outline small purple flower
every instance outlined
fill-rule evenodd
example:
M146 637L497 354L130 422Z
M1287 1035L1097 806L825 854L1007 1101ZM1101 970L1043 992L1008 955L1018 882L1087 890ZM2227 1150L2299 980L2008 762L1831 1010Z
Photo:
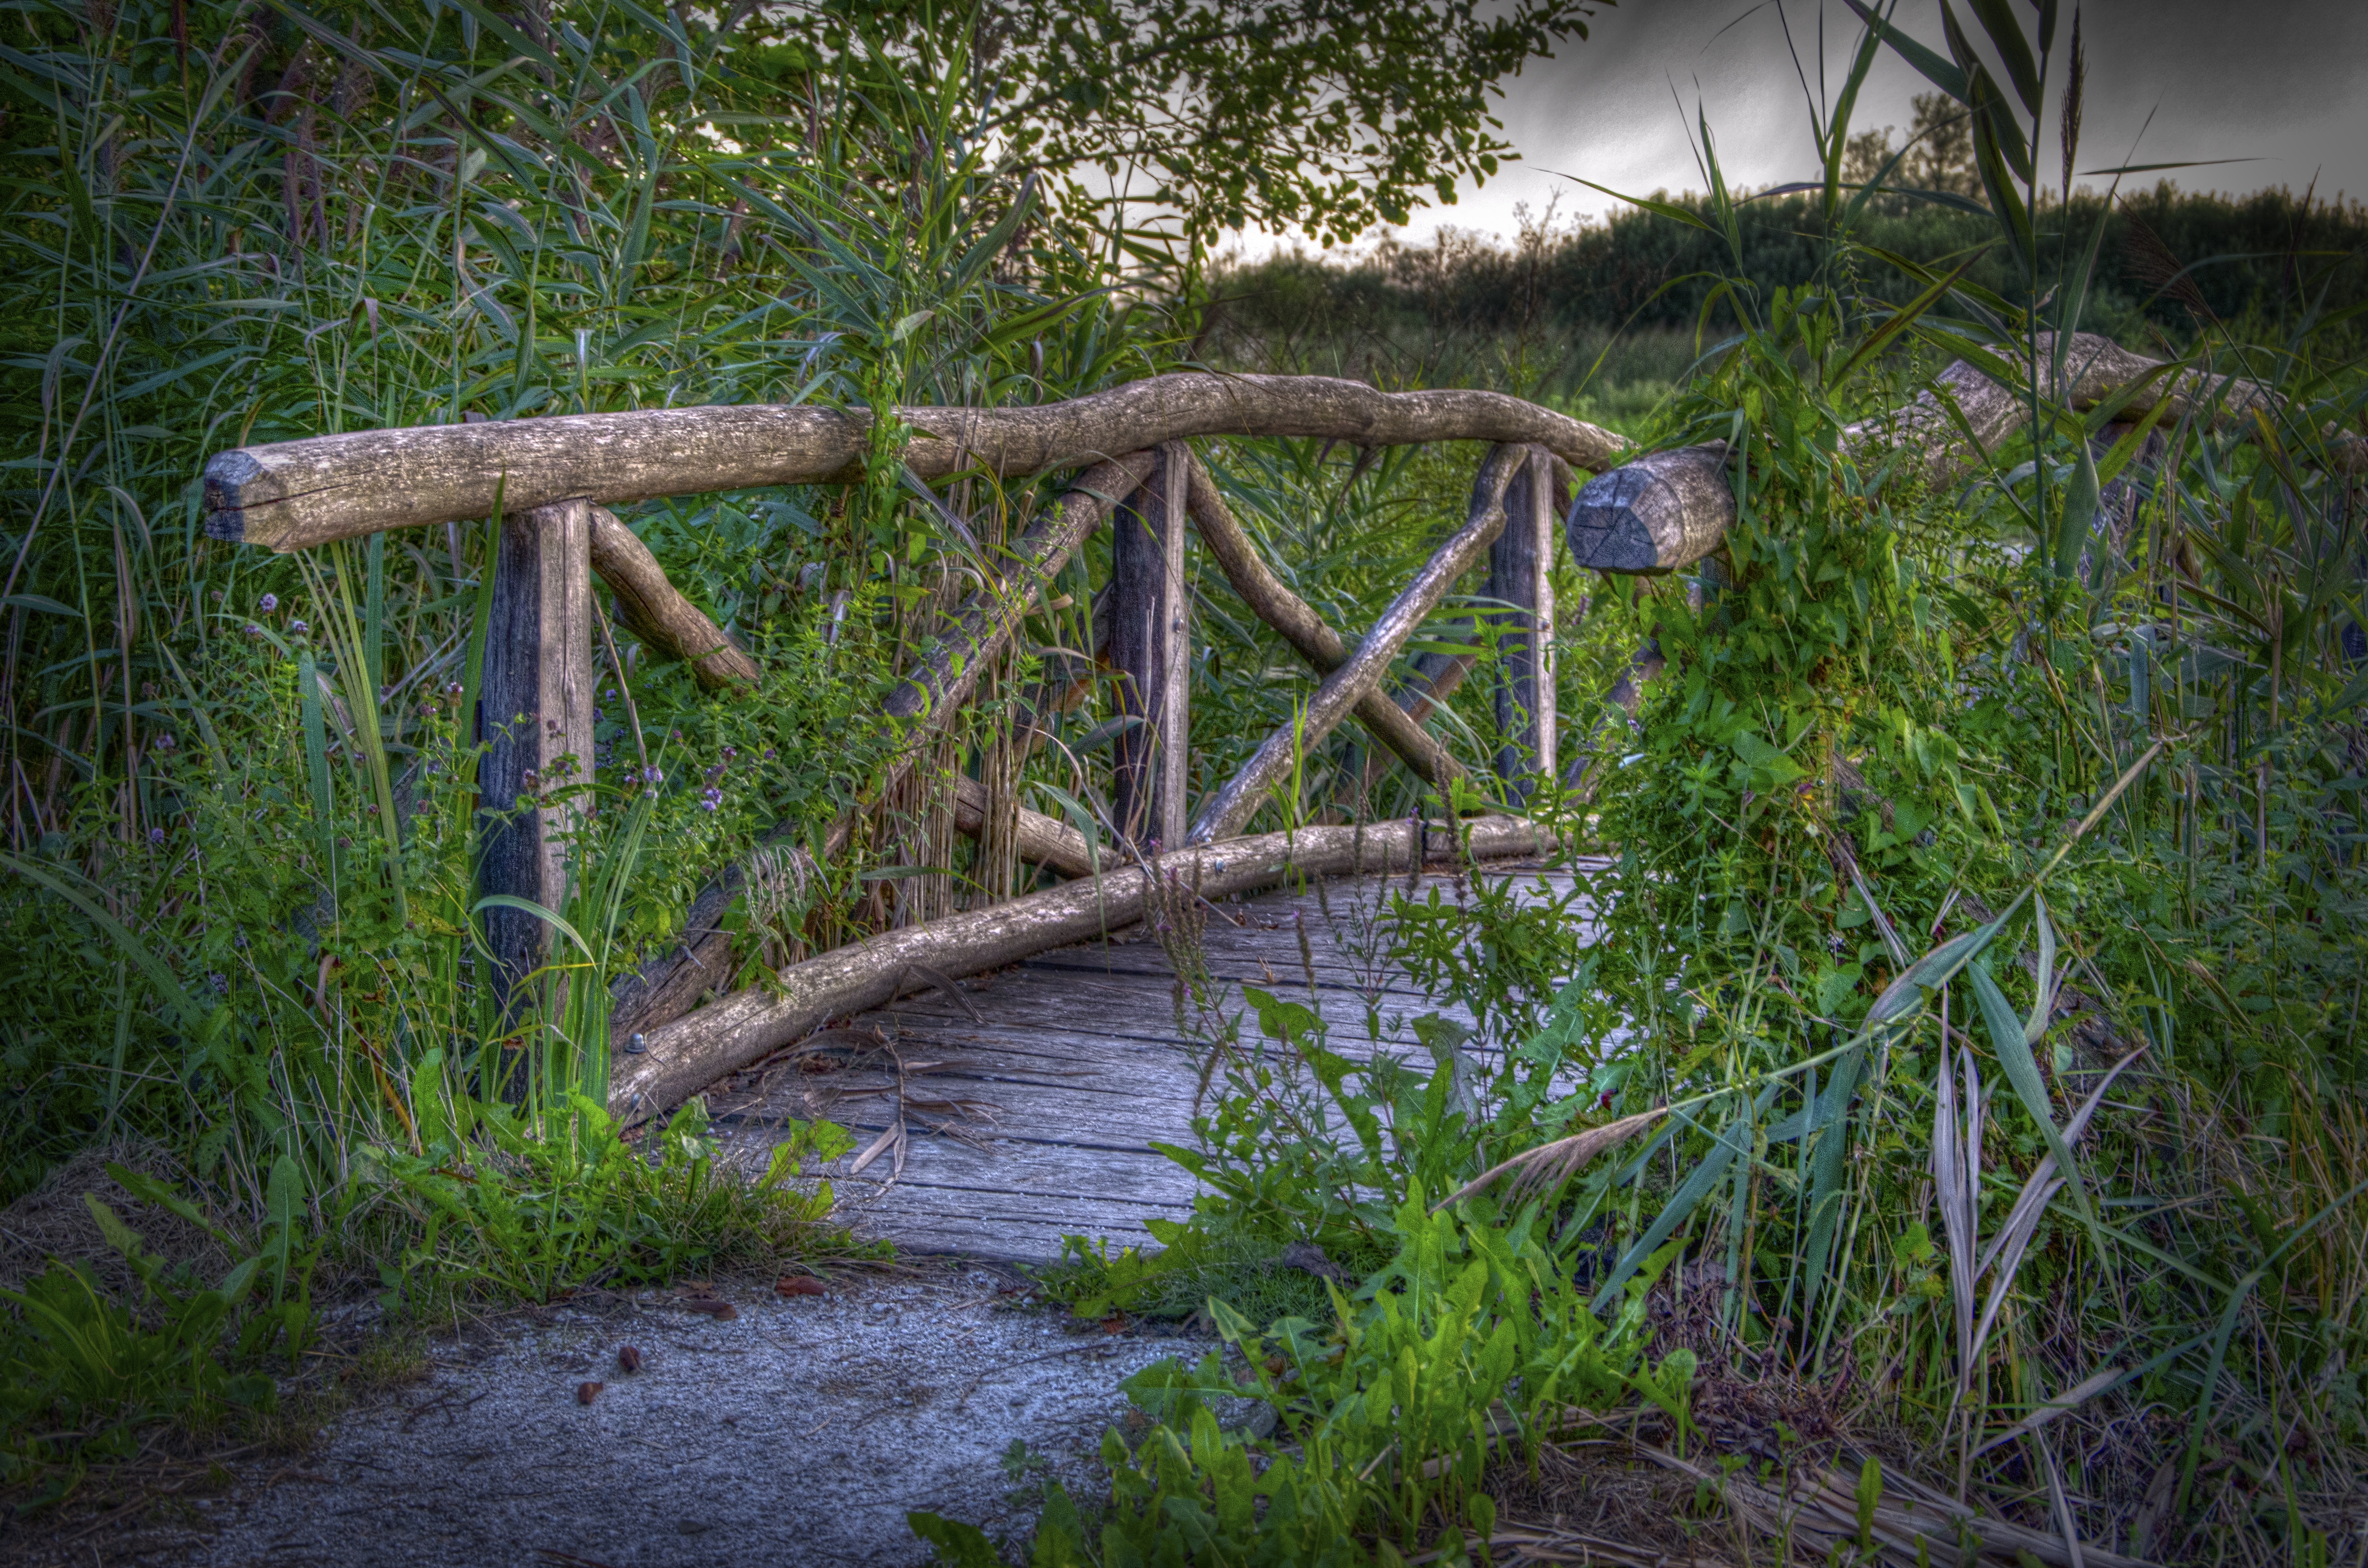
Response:
M257 602L258 610L263 614L268 615L276 611L279 607L279 601L275 594L267 592L261 596Z
M461 682L456 680L448 683L443 688L445 695L457 699L464 694L464 688Z
M254 636L262 636L262 627L250 621L245 629L247 635Z
M217 994L226 995L229 986L227 976L222 972L216 971L209 974L209 983Z
M774 760L777 754L773 748L767 748L763 754L763 760L769 761Z
M161 827L152 827L149 831L148 838L152 845L162 846L165 841L166 835Z
M308 623L302 619L295 619L290 622L290 630L292 634L299 636L303 636L309 632Z
M170 733L165 733L157 738L155 744L157 750L169 752L177 748L177 743L176 736Z
M721 755L725 761L735 759L738 754L735 748L728 745L723 748Z
M664 775L656 766L651 765L644 769L643 777L645 782L654 785L663 782Z
M614 700L618 695L616 688L608 688L603 694L604 700Z
M711 812L717 811L722 800L722 792L712 786L704 791L699 803L701 809Z

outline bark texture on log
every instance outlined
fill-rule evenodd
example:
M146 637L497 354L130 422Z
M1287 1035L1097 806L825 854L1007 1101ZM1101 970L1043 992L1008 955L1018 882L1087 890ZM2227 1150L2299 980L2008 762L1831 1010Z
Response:
M1507 740L1496 759L1496 771L1515 801L1527 801L1534 775L1554 776L1558 751L1555 674L1556 616L1552 578L1556 522L1564 512L1548 453L1532 448L1506 494L1505 507L1508 522L1490 551L1490 574L1483 595L1517 609L1499 632L1500 672L1494 696L1497 730Z
M647 1034L645 1051L615 1057L609 1099L612 1113L627 1123L655 1115L731 1073L795 1042L829 1020L883 1004L922 983L915 965L960 979L1132 925L1143 916L1153 875L1175 879L1212 899L1269 886L1294 871L1311 875L1403 869L1426 850L1425 825L1403 821L1357 826L1316 827L1171 852L1150 864L1107 870L1102 876L869 938L784 969L768 985L735 994ZM1490 817L1428 829L1429 848L1452 852L1459 829L1469 829L1468 853L1475 859L1537 854L1553 847L1543 830L1521 819Z
M494 592L480 690L476 736L488 746L478 764L479 894L517 896L564 915L573 852L565 840L579 825L584 797L538 806L541 797L588 781L593 761L592 605L589 574L590 506L575 499L505 517L495 549ZM507 1014L514 989L550 957L552 932L545 921L522 910L498 906L484 912L484 927Z
M1237 835L1293 765L1295 748L1317 745L1367 694L1375 691L1398 653L1439 602L1506 526L1505 494L1515 473L1527 458L1527 448L1502 445L1493 449L1476 478L1469 521L1440 548L1380 618L1351 656L1326 677L1306 702L1297 723L1279 727L1231 779L1206 801L1190 833L1192 844L1207 844Z
M1120 678L1117 694L1121 715L1140 721L1115 738L1112 804L1119 835L1132 846L1180 844L1186 824L1190 752L1189 582L1186 564L1185 449L1179 443L1160 448L1151 476L1112 516L1112 588L1109 609L1111 662Z
M637 637L658 653L689 663L700 686L709 690L757 683L761 674L754 660L673 585L648 548L609 510L595 506L591 510L591 567L614 592L620 615Z
M694 1007L702 993L727 985L736 971L733 938L721 923L745 887L745 873L735 864L701 890L693 902L675 948L611 983L611 1033L619 1041L657 1028ZM1084 835L1060 819L1020 806L1015 808L1015 846L1019 858L1075 879L1096 871L1095 856ZM964 778L955 780L955 827L966 836L976 837L984 828L988 793L974 780ZM1108 868L1113 852L1105 846L1099 862ZM804 862L810 873L819 872L809 858Z
M1237 596L1320 674L1327 676L1348 660L1350 649L1338 632L1274 575L1224 502L1211 476L1196 459L1190 473L1190 507L1196 528ZM1360 699L1353 711L1358 720L1427 783L1441 790L1463 770L1446 748L1421 728L1421 717L1376 691Z
M1015 806L1014 846L1020 860L1046 867L1072 878L1092 875L1096 869L1092 849L1084 835L1068 824L1022 806ZM984 831L989 802L988 790L976 780L964 777L955 779L955 827L965 835L975 838ZM1107 849L1101 858L1106 866L1112 857Z
M581 494L611 506L666 495L781 484L854 482L861 477L869 415L809 406L757 405L662 409L348 433L224 451L206 465L206 528L212 537L287 551L375 531L491 516L497 489L512 512ZM898 418L916 431L905 460L923 481L978 469L1008 479L1076 466L1168 441L1220 435L1316 437L1370 447L1458 440L1537 443L1580 468L1599 469L1630 449L1625 438L1504 394L1475 391L1389 392L1333 378L1178 372L1148 379L1081 399L1034 407L899 409Z

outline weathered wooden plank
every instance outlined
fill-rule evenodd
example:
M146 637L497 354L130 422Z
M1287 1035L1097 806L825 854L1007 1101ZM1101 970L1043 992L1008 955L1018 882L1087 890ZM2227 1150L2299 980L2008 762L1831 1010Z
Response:
M1563 508L1550 454L1532 448L1506 494L1507 525L1492 547L1486 597L1516 608L1498 632L1498 675L1494 694L1497 726L1504 741L1494 762L1511 801L1523 803L1532 794L1536 777L1555 772L1557 751L1555 609L1553 574L1556 528Z
M1148 1247L1144 1216L1185 1217L1194 1191L1188 1172L1149 1151L1154 1142L1190 1146L1192 1114L1213 1104L1201 1077L1210 1047L1177 1029L1172 971L1156 941L1127 937L1079 944L957 983L976 1017L932 986L856 1020L891 1039L905 1064L935 1063L906 1080L915 1096L973 1102L972 1116L945 1118L977 1142L931 1133L910 1117L904 1172L891 1181L884 1163L836 1181L852 1223L906 1247L1039 1261L1056 1257L1066 1234ZM1360 975L1373 973L1341 947L1341 928L1323 918L1322 906L1374 908L1406 879L1366 878L1224 904L1204 933L1203 960L1221 974L1220 1008L1240 1012L1239 981L1259 983L1270 965L1277 994L1319 1012L1330 1026L1329 1048L1355 1062L1393 1055L1427 1073L1433 1059L1409 1028L1413 1017L1433 1011L1469 1026L1469 1014L1429 998L1384 965L1382 1039L1369 1039ZM850 1128L866 1145L891 1124L893 1076L860 1055L834 1073L779 1076L762 1100L719 1097L718 1124L758 1160L779 1118L825 1115ZM1571 870L1525 868L1499 879L1528 898L1565 897L1576 884ZM1304 917L1320 983L1311 994L1300 969L1298 926ZM1476 1044L1463 1052L1479 1073L1496 1070L1503 1053ZM1418 878L1416 892L1452 891L1456 879L1433 873ZM1331 1124L1336 1114L1320 1097L1307 1113ZM1249 1030L1243 1050L1277 1051Z
M501 524L477 717L477 738L489 747L479 762L480 894L523 898L556 914L566 909L571 867L565 839L576 826L586 794L558 800L559 792L589 780L593 752L592 607L589 572L590 504L576 499L508 515ZM499 985L507 993L547 960L552 929L542 919L518 908L487 909L484 921Z
M287 551L385 529L492 516L498 494L513 513L577 495L612 506L659 496L784 484L859 482L864 474L869 414L805 404L670 408L349 433L222 451L208 462L204 480L209 535ZM1464 390L1386 393L1360 383L1328 378L1175 372L1068 402L1029 407L898 409L896 418L916 432L902 458L925 481L979 469L1007 478L1087 465L1110 454L1216 435L1315 437L1371 447L1459 440L1537 443L1581 468L1599 469L1630 448L1625 438L1503 393Z
M1110 607L1110 658L1119 677L1119 713L1137 722L1117 737L1114 748L1113 809L1121 839L1148 852L1182 844L1187 822L1186 783L1189 761L1189 582L1185 556L1187 528L1184 505L1187 455L1178 444L1162 447L1147 480L1112 517L1112 589Z
M970 1210L1043 1206L1068 1209L1075 1219L1096 1219L1140 1233L1143 1214L1179 1219L1189 1212L1196 1187L1190 1174L1164 1156L1144 1149L1114 1155L1103 1150L1027 1150L1023 1170L1020 1156L995 1149L984 1153L955 1140L929 1137L913 1141L903 1176L875 1178L870 1169L859 1176L836 1179L852 1202L874 1211L901 1210L905 1215L951 1218Z
M1189 1196L1175 1203L1112 1202L1104 1199L934 1187L909 1181L850 1195L850 1218L860 1233L890 1237L901 1247L921 1253L948 1253L1021 1263L1047 1263L1062 1256L1064 1237L1075 1234L1123 1246L1157 1247L1142 1222L1145 1214L1180 1221L1190 1216Z
M1339 991L1310 993L1301 986L1280 983L1268 989L1279 999L1308 1007L1324 1017L1328 1033L1326 1049L1360 1062L1379 1054L1401 1055L1423 1050L1412 1028L1413 1020L1429 1013L1470 1029L1475 1021L1468 1009L1450 1000L1433 999L1381 1007L1379 1040L1369 1038L1364 1004L1354 996ZM1167 986L1146 987L1139 1006L1122 1012L1111 1005L1105 1034L1091 1036L1078 1027L1076 1011L1051 995L1011 997L999 1006L998 1014L1012 1030L1011 1042L1026 1036L1065 1036L1074 1042L1098 1038L1150 1050L1190 1051L1203 1048L1202 1039L1175 1030ZM1258 1037L1254 1017L1236 989L1212 1000L1217 1016L1240 1017L1244 1045L1256 1045ZM950 1015L907 1017L908 1028L952 1029L961 1020ZM1498 1054L1483 1043L1467 1048L1484 1057ZM1188 1025L1201 1027L1188 1013Z
M1173 976L1165 971L1109 975L1082 960L1073 968L1030 966L1007 975L996 991L978 1003L985 1021L972 1020L933 992L922 992L866 1019L898 1031L916 1048L965 1045L1040 1051L1097 1069L1133 1052L1135 1060L1159 1061L1153 1053L1183 1052L1195 1060L1224 1017L1241 1019L1245 1044L1256 1044L1258 1033L1237 981L1221 980L1205 1016L1190 1002L1181 1028L1176 1020ZM1347 985L1307 987L1298 972L1252 975L1247 982L1317 1013L1326 1021L1328 1049L1352 1060L1422 1050L1411 1026L1428 1013L1471 1029L1477 1022L1462 1004L1410 992L1392 992L1371 999L1377 1020L1369 1018L1367 994ZM1470 1049L1484 1055L1496 1055L1494 1043L1476 1040Z

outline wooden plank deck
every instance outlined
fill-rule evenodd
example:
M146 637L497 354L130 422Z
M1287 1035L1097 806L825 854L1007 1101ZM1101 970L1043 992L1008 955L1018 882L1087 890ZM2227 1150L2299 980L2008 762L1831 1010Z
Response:
M902 1248L1028 1262L1058 1258L1065 1234L1153 1246L1144 1219L1186 1217L1195 1191L1190 1174L1149 1147L1155 1142L1188 1145L1207 1046L1178 1028L1175 973L1159 942L1140 926L960 983L961 1000L928 990L852 1021L845 1046L749 1076L713 1102L714 1121L735 1162L761 1170L785 1118L825 1117L851 1130L861 1150L894 1125L901 1103L907 1133L901 1173L889 1153L849 1176L850 1155L831 1171L845 1210L860 1233L889 1237ZM1333 881L1323 890L1281 891L1211 907L1201 950L1225 1011L1245 1010L1240 987L1254 984L1322 1014L1333 1050L1356 1058L1369 1053L1367 1006L1381 1015L1380 1050L1409 1054L1427 1071L1430 1062L1410 1029L1413 1019L1431 1012L1469 1024L1468 1013L1425 994L1387 957L1385 891L1406 887L1405 877ZM1499 864L1480 873L1541 897L1568 894L1571 872ZM1454 897L1451 878L1429 875L1417 885Z

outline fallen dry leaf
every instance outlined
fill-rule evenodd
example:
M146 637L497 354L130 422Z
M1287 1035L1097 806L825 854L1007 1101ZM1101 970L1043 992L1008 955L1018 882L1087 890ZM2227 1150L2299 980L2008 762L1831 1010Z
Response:
M604 1386L601 1382L587 1381L579 1384L576 1392L576 1398L579 1404L586 1405L591 1404L602 1391Z
M791 1297L825 1294L827 1289L819 1279L807 1276L784 1276L776 1280L776 1292L784 1297Z
M642 1357L637 1347L629 1345L620 1347L617 1358L620 1369L627 1373L638 1372L642 1364Z
M729 1321L736 1318L736 1309L731 1302L705 1298L696 1298L684 1301L681 1304L688 1310L708 1315L718 1321Z

